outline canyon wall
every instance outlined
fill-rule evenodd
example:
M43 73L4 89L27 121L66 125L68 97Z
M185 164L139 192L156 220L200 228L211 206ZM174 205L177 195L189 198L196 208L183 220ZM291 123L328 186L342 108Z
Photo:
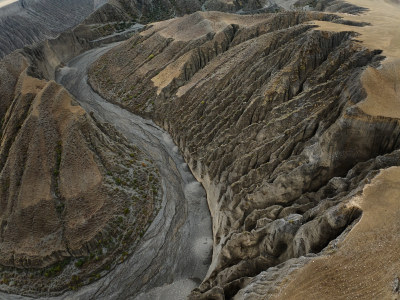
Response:
M56 68L73 57L90 48L90 39L86 38L90 30L84 26L60 35L57 39L45 41L6 56L0 63L1 76L0 85L0 191L0 284L3 291L28 295L56 295L66 290L74 289L97 279L126 258L131 253L160 208L162 195L159 171L149 156L130 143L110 125L101 123L83 109L63 87L54 82Z
M56 37L60 33L82 22L90 14L107 1L103 0L64 0L60 1L46 0L21 0L4 7L0 8L0 59L13 51L43 40Z
M203 12L155 24L106 54L92 66L89 81L94 89L108 99L136 113L152 118L169 132L187 160L196 178L204 185L213 219L214 247L213 260L206 280L191 294L194 299L230 299L244 288L255 297L266 297L269 288L274 289L290 268L298 268L312 257L334 246L352 227L362 214L362 209L350 199L362 193L365 186L381 169L398 165L400 126L397 118L369 115L358 106L367 97L359 78L365 69L378 67L382 58L381 51L368 49L356 42L357 34L353 32L329 32L319 30L307 22L314 20L344 22L336 16L313 12L290 12L266 15L241 16L212 12ZM267 279L261 285L265 294L258 294L249 285L255 277L265 270ZM355 26L365 26L361 23L351 23Z
M255 2L139 2L114 0L103 6L72 31L63 33L59 37L13 53L0 62L0 120L0 195L2 210L0 222L2 284L14 283L6 291L15 292L30 288L28 294L56 294L95 280L100 272L106 272L112 262L126 257L127 250L112 239L115 235L132 242L139 238L156 211L159 176L146 155L130 144L111 127L98 122L83 110L63 88L53 82L55 71L67 61L96 44L102 37L129 26L132 20L150 22L210 8L225 11L239 11L242 15L214 12L200 12L152 24L106 54L90 68L89 81L93 89L110 101L135 113L152 119L171 134L195 176L204 185L213 221L214 248L212 262L206 278L191 294L192 299L256 299L273 298L284 285L289 286L288 299L310 289L305 280L312 277L317 283L335 274L331 265L352 263L343 259L343 251L358 249L351 257L354 262L360 257L374 265L362 252L374 248L381 258L393 262L397 238L393 230L396 218L380 208L386 205L395 212L394 189L399 161L399 114L392 112L384 115L375 113L376 106L366 110L367 91L363 83L365 73L393 81L397 73L391 69L381 67L382 50L367 47L357 41L356 28L370 25L366 22L348 21L327 12L363 13L366 9L341 1L278 1L265 3ZM376 281L378 276L387 280L369 291L371 298L392 295L392 288L381 270L367 278ZM346 31L320 30L313 22L350 25ZM377 248L379 235L395 236L385 249ZM143 217L133 233L126 230L139 215ZM359 294L345 283L354 279L349 275L340 282L355 295ZM348 235L359 242L339 248ZM379 88L391 89L386 82L377 85L373 93L380 98ZM294 271L308 276L304 279L288 280ZM112 255L102 255L96 247L110 247ZM48 251L44 252L30 237L36 237ZM139 189L138 181L153 189ZM68 276L77 270L83 273L78 277ZM87 166L87 173L80 173L82 165ZM261 14L265 9L279 13ZM331 258L331 264L317 258ZM284 9L292 9L297 11L279 12ZM380 183L385 190L375 188ZM150 200L142 203L137 198Z

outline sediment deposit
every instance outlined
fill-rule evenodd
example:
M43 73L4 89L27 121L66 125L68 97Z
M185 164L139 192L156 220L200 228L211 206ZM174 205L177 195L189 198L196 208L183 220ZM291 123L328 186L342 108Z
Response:
M229 1L137 3L133 1L117 0L104 5L78 27L54 40L11 54L1 61L0 102L1 131L0 166L2 213L1 217L2 291L49 296L72 288L60 297L65 299L172 298L211 299L325 299L338 298L397 299L399 292L399 215L398 184L400 155L399 96L399 1L291 1ZM92 256L100 235L110 237L114 231L123 239L132 219L144 215L148 225L159 208L160 212L150 227L143 226L125 243L117 243L115 255ZM125 42L80 54L106 41L116 41L126 36L112 33L131 27L133 20L150 21L184 16L149 24ZM201 188L195 183L178 154L179 149L194 176L204 186L212 219L212 258L208 257L210 250L210 225ZM126 199L138 194L144 197L143 205L126 207ZM133 114L150 119L170 134L177 147L152 123ZM185 3L195 10L213 9L238 13L210 12L192 12ZM42 251L31 237L46 243L47 253ZM21 267L32 276L31 281L22 281ZM33 218L29 227L20 220L27 216ZM148 181L136 188L135 182L146 177ZM56 283L67 277L68 287ZM84 174L79 172L82 165L88 165ZM57 79L70 93L51 79Z
M6 289L15 292L19 290L29 293L57 292L67 288L74 289L112 267L118 259L124 260L157 213L161 203L162 194L159 173L148 156L129 143L110 126L98 123L82 109L65 89L53 81L42 80L28 75L27 60L18 55L8 58L17 60L14 66L23 68L13 68L8 72L16 74L14 93L2 117L0 163L1 235L0 258L2 285L13 283Z

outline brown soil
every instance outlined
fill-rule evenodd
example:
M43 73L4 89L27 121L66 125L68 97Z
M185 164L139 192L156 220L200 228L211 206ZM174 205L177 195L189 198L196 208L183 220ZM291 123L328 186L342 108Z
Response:
M399 276L400 264L398 257L400 249L400 167L394 167L382 171L372 182L365 187L361 196L353 198L352 202L356 203L364 211L361 219L348 235L345 240L339 243L337 251L331 255L321 257L314 260L295 273L284 289L274 299L396 299L392 291L395 278Z
M214 256L207 278L193 294L193 299L221 299L253 293L255 299L263 299L271 294L264 290L269 283L263 276L293 257L302 262L302 257L312 253L318 253L337 238L365 210L364 218L369 210L352 199L363 191L364 185L384 168L398 165L398 119L365 114L357 105L367 96L359 80L362 72L370 66L377 66L381 58L378 51L369 50L353 40L358 37L353 33L315 30L303 23L313 20L326 20L332 17L325 14L292 12L264 16L263 22L240 17L217 13L199 13L157 24L106 54L93 65L89 77L92 86L109 100L116 102L137 113L147 114L169 131L183 153L194 173L207 190L214 231ZM357 31L360 27L321 23L348 31ZM361 249L378 247L373 239L366 241ZM294 279L294 286L308 274ZM362 265L365 253L361 252L358 256ZM392 284L394 277L390 274L387 286ZM193 34L190 41L189 34L191 29ZM350 284L349 289L358 290Z
M352 201L358 204L363 211L361 220L338 246L337 252L314 260L303 268L293 274L279 294L272 299L398 299L393 292L393 286L395 279L399 276L400 264L399 258L400 244L400 191L399 187L400 179L400 169L397 167L384 170L368 185L364 188L362 196L355 197ZM382 49L386 58L381 67L377 69L370 67L365 70L362 76L362 83L367 93L367 98L357 106L368 115L396 118L400 118L400 7L398 1L381 1L349 0L350 3L368 8L368 12L359 16L341 15L347 19L353 21L371 23L371 26L357 28L326 22L314 22L320 29L330 31L341 31L352 30L361 34L356 39L369 49Z
M356 39L360 41L364 46L370 49L381 49L386 59L381 69L368 68L362 77L363 85L367 92L368 96L359 106L365 113L375 116L385 116L398 118L400 115L400 53L400 5L398 1L394 1L350 0L349 3L369 9L366 13L359 15L355 15L339 14L347 20L358 22L363 22L370 23L372 26L358 27L350 26L321 21L312 22L319 26L318 29L330 31L357 31L360 35Z

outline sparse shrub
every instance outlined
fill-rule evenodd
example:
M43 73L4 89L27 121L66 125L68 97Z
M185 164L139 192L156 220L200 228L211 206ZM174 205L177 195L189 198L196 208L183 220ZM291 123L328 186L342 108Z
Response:
M0 283L7 285L9 284L9 279L7 277L3 276L2 281L1 279Z
M58 205L57 203L56 210L60 215L64 210L65 206L63 203L59 203Z
M79 259L79 260L75 262L75 266L78 268L81 268L84 264L86 260L84 259Z

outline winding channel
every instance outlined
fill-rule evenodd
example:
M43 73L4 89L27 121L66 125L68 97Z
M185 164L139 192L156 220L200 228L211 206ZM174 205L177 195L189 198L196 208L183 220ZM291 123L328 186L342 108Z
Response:
M116 105L110 103L94 92L87 82L87 71L89 67L96 59L117 44L113 44L105 47L90 50L74 58L63 68L58 71L56 81L64 86L77 100L87 112L93 112L95 118L100 121L110 123L130 141L151 156L159 170L162 178L163 192L163 203L159 213L141 240L137 248L131 257L123 263L118 265L105 276L97 281L74 292L67 292L60 296L41 299L141 299L158 299L163 300L174 299L185 299L192 289L196 287L202 281L206 274L211 261L212 249L212 233L211 216L207 204L205 192L201 184L196 181L174 144L170 136L151 121L139 117ZM28 299L27 297L7 295L7 299Z

